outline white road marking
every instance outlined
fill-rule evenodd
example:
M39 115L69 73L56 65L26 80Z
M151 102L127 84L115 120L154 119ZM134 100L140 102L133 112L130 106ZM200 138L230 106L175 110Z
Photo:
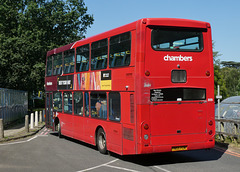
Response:
M165 172L172 172L170 171L165 169L157 166L153 166L156 168L161 170Z
M121 167L109 165L110 164L115 162L119 160L120 159L117 159L113 160L107 163L100 165L89 168L82 170L76 172L84 172L96 169L102 167L106 166L104 167L106 167L118 169L123 171L136 172L140 172L140 171L129 169ZM153 166L156 168L162 171L167 172L172 172L170 171L165 169L157 166Z
M11 145L24 143L29 142L35 139L40 136L49 136L47 135L37 135L27 140L17 142L13 142L9 143L0 144L0 146Z
M120 167L108 165L104 165L111 168L113 168L118 169L126 171L135 172L141 172L139 171L138 171L130 169Z
M102 167L106 166L104 167L106 167L118 169L131 172L141 172L139 171L134 170L121 167L114 166L108 165L115 162L120 159L116 159L114 160L113 160L107 163L93 167L86 169L78 171L76 172L83 172L92 170Z
M119 159L116 159L114 160L104 164L93 167L86 169L78 171L76 172L83 172L92 170L100 167L105 166L112 163L117 161Z

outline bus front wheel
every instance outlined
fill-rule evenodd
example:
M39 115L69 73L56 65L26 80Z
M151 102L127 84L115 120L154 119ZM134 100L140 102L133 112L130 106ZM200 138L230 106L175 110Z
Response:
M62 138L61 130L60 121L58 124L58 137L61 138Z
M104 130L101 128L100 128L97 133L97 146L100 153L105 154L107 153L106 138L106 136Z

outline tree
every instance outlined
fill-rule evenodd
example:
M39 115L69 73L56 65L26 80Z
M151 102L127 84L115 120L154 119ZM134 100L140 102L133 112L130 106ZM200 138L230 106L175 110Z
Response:
M224 81L224 76L222 72L221 71L220 65L214 64L214 88L215 98L217 94L217 85L221 86L220 87L220 93L223 97L224 100L226 98L229 97L227 90L226 83L225 79Z
M221 54L217 51L213 51L214 65L214 79L215 95L217 95L217 84L218 86L219 84L221 93L219 93L223 96L223 100L224 99L230 96L236 96L240 94L240 63L238 62L228 61L224 61L222 62L218 59L216 58L219 57ZM214 48L214 42L213 44L213 50Z
M216 42L212 41L213 54L213 58L214 64L220 63L220 60L217 58L220 57L222 55L222 53L221 55L219 51L214 51L215 47L215 43Z
M240 69L240 62L228 61L222 61L221 64L223 67L227 67L232 68Z
M226 81L224 80L224 76L221 70L221 66L220 65L221 63L219 59L217 58L222 55L218 52L220 51L214 51L215 47L215 43L213 41L213 52L214 68L214 92L216 97L217 93L217 85L221 86L220 87L220 93L223 97L223 99L227 98L229 96L227 92Z
M54 48L71 43L84 38L88 27L90 27L93 22L93 16L88 14L87 13L87 8L82 0L16 0L11 1L9 0L0 0L0 78L0 87L24 90L31 92L44 89L43 87L44 83L45 63L46 52Z
M226 67L225 67L221 69L221 72L223 76L224 81L225 80L227 91L227 95L230 96L237 96L239 91L238 88L239 81L240 77L240 71L238 69L231 67L232 68Z

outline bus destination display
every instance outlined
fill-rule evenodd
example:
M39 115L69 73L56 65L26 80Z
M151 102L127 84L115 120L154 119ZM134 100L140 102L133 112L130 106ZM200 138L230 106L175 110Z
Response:
M163 101L164 95L163 97L163 93L161 89L154 89L150 90L150 100L154 102L159 101Z

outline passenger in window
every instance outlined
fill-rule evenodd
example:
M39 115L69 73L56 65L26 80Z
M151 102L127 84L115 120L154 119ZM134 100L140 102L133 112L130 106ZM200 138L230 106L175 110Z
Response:
M89 110L87 106L85 108L85 116L89 116Z
M100 98L98 98L98 100L95 105L96 111L96 117L102 118L105 119L107 118L107 101L105 100L100 100Z
M108 101L105 100L101 101L101 107L100 111L101 109L100 114L101 114L103 119L106 119L107 117L107 102Z
M99 113L102 105L100 101L101 100L98 100L95 105L96 111L97 118L98 117L100 117L100 113Z

